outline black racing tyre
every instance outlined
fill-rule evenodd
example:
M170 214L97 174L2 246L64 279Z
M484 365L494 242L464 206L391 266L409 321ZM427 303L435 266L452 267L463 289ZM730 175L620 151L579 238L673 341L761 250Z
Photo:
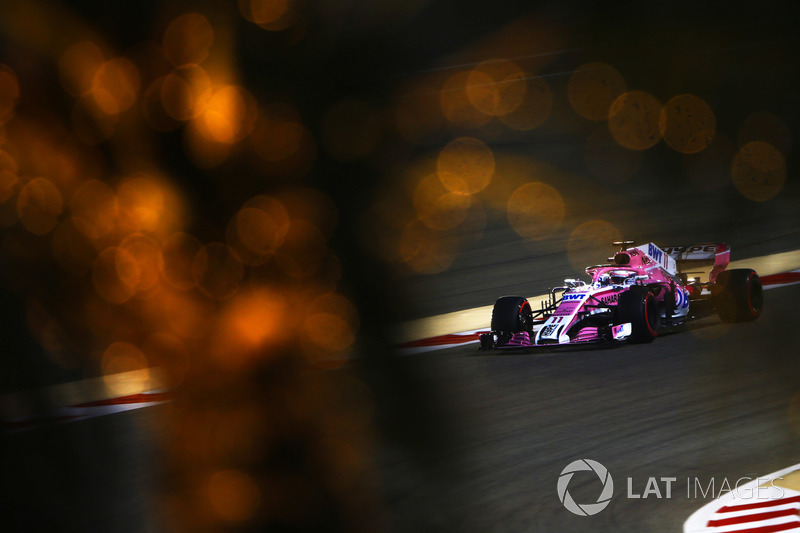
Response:
M525 331L531 333L533 324L531 307L529 303L525 298L516 296L505 296L498 299L495 304L492 312L491 329L493 332L514 333Z
M763 306L763 288L758 274L753 269L734 269L724 271L718 274L713 289L713 300L718 314L723 322L743 322L756 320L761 314Z
M658 334L658 330L660 323L660 312L653 293L644 287L635 286L620 295L616 311L616 322L619 324L631 322L632 326L632 332L628 340L633 343L645 343L652 342Z

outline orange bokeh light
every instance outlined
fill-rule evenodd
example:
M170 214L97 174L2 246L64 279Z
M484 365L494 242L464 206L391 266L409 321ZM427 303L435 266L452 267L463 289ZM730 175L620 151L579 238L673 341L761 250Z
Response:
M514 191L508 201L507 214L510 224L519 235L529 240L542 240L552 235L561 227L565 214L565 205L560 193L550 185L539 182L531 182L523 185Z
M295 0L239 0L239 7L242 14L247 20L254 23L267 30L274 31L278 31L283 30L289 27L295 22L296 12Z
M607 119L611 105L616 99L626 91L626 83L620 73L613 67L607 64L599 62L591 62L578 67L571 76L568 85L568 98L574 110L580 115L590 120L599 121Z
M413 220L407 224L401 235L398 247L398 254L400 258L413 272L421 274L435 274L448 269L453 263L457 249L457 243L452 237L432 229L419 220Z
M468 75L466 88L469 101L482 113L492 116L505 116L517 109L524 99L527 90L526 75L517 65L510 61L503 59L495 59L481 62Z
M140 231L155 231L158 227L165 210L165 199L162 190L156 182L145 177L137 176L123 181L118 188L118 200L121 214L131 228Z
M315 364L329 368L340 366L345 363L347 355L355 341L359 322L358 314L354 305L346 298L338 294L328 294L315 299L308 304L304 314L305 319L302 325L303 331L303 347L304 355Z
M452 191L464 194L474 194L486 188L492 180L495 168L495 158L491 148L481 141L470 137L462 137L452 141L441 150L437 162L437 168L440 179L445 186Z
M103 354L101 364L103 375L109 375L143 369L148 367L148 363L146 358L140 350L131 344L126 342L115 342L108 347Z
M87 94L91 91L94 77L105 61L105 56L98 46L90 41L80 41L68 47L60 57L58 67L62 85L69 94L75 97Z
M212 86L211 79L204 69L195 63L189 63L176 68L164 77L160 90L161 101L164 109L172 118L181 121L185 121L195 117L202 111L202 107L198 105L202 97Z
M259 508L261 501L260 489L254 480L247 474L238 470L223 470L214 474L209 481L207 492L211 508L218 517L228 522L242 522L253 516Z
M223 144L231 144L239 141L250 133L257 117L255 101L248 91L242 87L231 85L225 85L220 87L208 89L200 96L198 104L199 112L195 120L199 133L208 140Z
M146 357L138 348L128 342L114 342L102 354L101 367L107 389L113 394L121 396L147 392L152 373L148 370L149 365Z
M761 141L754 141L742 146L735 156L732 166L732 175L735 187L745 197L754 201L766 201L778 194L783 187L786 177L786 166L783 156L780 151L768 143Z
M129 60L125 58L117 58L106 62L96 71L92 81L91 94L99 109L107 115L116 115L128 109L136 102L140 86L140 77L137 67Z
M123 279L124 282L131 284L138 294L146 293L156 287L160 280L160 270L159 265L161 258L161 251L157 242L149 236L138 233L134 233L127 236L119 245L119 249L127 253L122 261L131 260L135 263L136 276L132 279Z
M716 118L710 106L702 99L693 95L685 94L671 98L660 111L659 126L660 133L665 142L676 151L683 153L694 153L702 151L712 142L716 132Z
M163 44L164 53L167 59L173 66L178 67L191 63L201 64L208 56L214 40L214 30L206 17L197 13L187 13L178 17L171 22L164 33Z
M15 73L7 65L0 65L0 125L8 122L13 115L15 108L20 97L20 91L19 82Z
M482 126L488 123L492 117L477 110L470 100L467 89L469 82L470 72L459 72L449 77L440 92L440 104L442 112L447 119L456 126L474 128Z
M472 197L462 192L454 192L444 186L439 174L431 174L420 180L414 192L413 200L416 211L417 217L432 229L443 230L455 228L463 222L472 203ZM451 184L460 178L448 175L447 180ZM458 188L466 191L466 186L461 183Z
M282 243L288 230L288 223L283 226L268 213L260 209L245 207L237 213L236 220L237 233L241 242L252 252L258 255L264 255L277 249Z
M335 314L322 312L313 314L307 318L304 324L304 332L307 337L321 353L315 350L305 350L305 355L314 362L328 366L340 366L345 360L331 361L331 358L341 358L345 351L351 347L355 339L355 333L349 324L341 317Z
M269 175L286 179L298 178L307 174L313 166L316 155L316 147L312 134L302 122L300 115L292 105L281 102L273 102L266 105L259 111L257 120L247 141L250 149L259 158L263 172Z
M250 348L256 348L263 345L266 341L281 331L281 317L285 304L282 299L268 292L260 291L251 293L233 303L230 319L231 333L237 337L243 344Z
M291 335L290 325L287 321L286 308L287 304L284 298L274 290L260 287L243 290L228 301L219 314L212 341L211 350L218 364L233 370L242 370L270 356L269 347L283 341Z
M217 142L208 134L208 130L201 125L199 116L197 119L189 122L184 132L184 144L187 154L192 162L198 167L204 169L209 169L221 164L231 155L231 144Z
M14 157L5 150L0 149L0 171L8 171L16 175L19 171L19 167Z
M231 222L227 236L229 244L235 249L244 263L250 265L257 265L266 261L284 242L290 227L290 220L288 212L282 203L273 197L260 195L250 199L234 217Z
M124 179L117 187L117 199L120 225L127 231L149 232L153 234L164 235L178 228L181 224L184 213L184 207L179 195L165 180L145 173L136 173Z
M92 280L95 290L100 297L112 304L121 304L126 302L135 295L135 285L138 278L138 268L134 259L126 252L115 247L109 247L102 251L95 260L92 269Z
M17 213L22 224L32 233L39 235L47 234L56 226L63 207L63 201L59 189L50 181L44 178L36 178L27 182L20 191L17 200Z
M9 170L0 170L0 203L3 203L9 200L18 190L21 184L20 180L16 173Z
M571 265L581 274L588 265L606 263L608 255L613 251L610 243L622 240L621 231L613 224L604 220L590 220L579 225L571 232L567 246L567 252Z
M166 331L188 342L207 338L217 318L215 303L197 292L181 292L166 290L160 290L157 298L152 298L140 300L141 305L154 325L161 331Z
M652 95L643 91L630 91L619 96L612 104L609 112L608 121L609 130L616 141L622 146L631 150L645 150L655 145L660 140L659 119L662 107L660 102Z

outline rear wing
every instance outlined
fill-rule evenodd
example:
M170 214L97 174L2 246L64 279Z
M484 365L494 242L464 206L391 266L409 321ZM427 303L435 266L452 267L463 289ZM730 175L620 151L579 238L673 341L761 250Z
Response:
M679 272L676 264L676 260L663 250L653 243L648 243L648 244L636 247L635 249L638 250L670 275L674 276Z
M730 261L730 246L724 243L705 243L701 244L665 247L664 251L676 261L678 273L683 274L688 278L694 278L701 283L705 282L714 283L718 274L726 269Z

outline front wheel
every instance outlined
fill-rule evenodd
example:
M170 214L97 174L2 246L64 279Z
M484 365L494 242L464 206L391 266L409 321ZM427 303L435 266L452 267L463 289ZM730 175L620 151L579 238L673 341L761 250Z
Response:
M633 343L650 343L657 335L660 319L660 312L657 306L655 298L652 292L643 287L633 287L620 295L616 313L616 320L617 324L632 323L632 332L628 340Z
M533 320L531 307L528 301L524 298L516 296L506 296L498 299L493 308L491 324L491 330L496 333L502 333L511 334L525 331L532 333Z
M713 291L713 300L719 316L725 322L742 322L755 320L761 315L763 304L763 288L758 274L753 269L734 269L721 272L717 276Z

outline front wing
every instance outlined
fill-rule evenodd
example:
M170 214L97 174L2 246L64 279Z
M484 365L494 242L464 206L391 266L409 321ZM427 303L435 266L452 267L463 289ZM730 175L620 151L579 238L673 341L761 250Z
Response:
M502 337L492 332L480 336L481 350L497 349L502 350L515 350L529 348L550 348L560 346L566 346L618 342L626 340L632 334L632 323L624 323L607 328L593 327L583 327L568 343L557 343L551 342L539 344L534 343L537 330L536 325L533 334L526 331L516 333L507 338Z

